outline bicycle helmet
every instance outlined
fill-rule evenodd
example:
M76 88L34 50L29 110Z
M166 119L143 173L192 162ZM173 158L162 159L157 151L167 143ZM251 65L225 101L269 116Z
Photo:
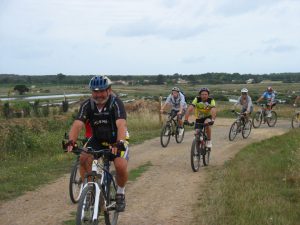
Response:
M199 91L199 95L200 94L204 91L206 91L209 95L210 92L208 88L204 87L205 88L201 88Z
M248 89L246 88L242 88L241 91L241 93L248 93Z
M173 86L172 91L175 91L180 92L180 89L178 87L174 87Z
M270 85L267 89L268 92L272 92L273 90L271 86Z
M104 90L108 89L111 85L112 83L110 79L106 76L101 75L99 76L95 76L90 80L89 84L89 88L94 91L103 90Z

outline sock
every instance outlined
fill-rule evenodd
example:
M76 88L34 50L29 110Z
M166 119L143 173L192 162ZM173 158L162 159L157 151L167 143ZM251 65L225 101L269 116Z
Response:
M117 194L125 194L125 187L122 187L118 186L117 190Z

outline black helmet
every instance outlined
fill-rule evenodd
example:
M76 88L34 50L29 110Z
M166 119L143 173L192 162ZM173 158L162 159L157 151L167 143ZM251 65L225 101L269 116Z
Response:
M201 92L206 91L209 95L210 92L208 88L204 87L205 88L202 88L199 90L199 94L201 94Z

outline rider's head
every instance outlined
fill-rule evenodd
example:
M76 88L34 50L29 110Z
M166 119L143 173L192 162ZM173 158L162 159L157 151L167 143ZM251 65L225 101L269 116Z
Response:
M108 99L110 94L111 94L111 87L112 83L110 79L106 76L101 75L99 76L95 76L90 80L89 85L90 90L92 90L92 96L94 100L95 100L97 104L105 104Z
M172 94L174 97L178 97L180 90L178 87L173 87L172 90Z
M272 91L273 93L273 90L271 86L270 86L267 88L267 92L271 93Z
M202 100L207 100L209 96L210 91L209 90L208 88L204 87L203 89L202 87L199 91L199 94Z
M247 88L243 88L242 90L241 88L241 94L243 95L247 95L248 93L248 89Z

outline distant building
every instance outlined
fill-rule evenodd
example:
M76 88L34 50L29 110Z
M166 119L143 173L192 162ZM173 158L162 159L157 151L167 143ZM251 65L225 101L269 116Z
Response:
M250 84L254 82L254 79L249 79L245 81L247 82L245 83Z
M179 84L187 84L189 82L185 80L180 78L177 80L178 85Z

